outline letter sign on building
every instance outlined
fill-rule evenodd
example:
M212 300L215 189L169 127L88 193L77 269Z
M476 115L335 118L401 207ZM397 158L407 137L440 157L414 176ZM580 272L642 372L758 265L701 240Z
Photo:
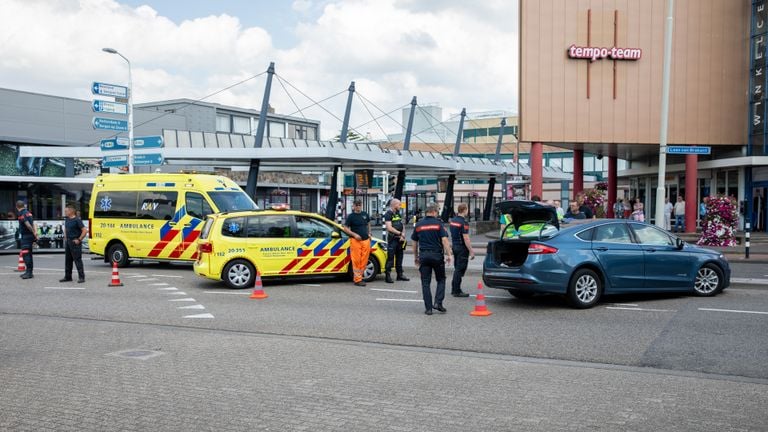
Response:
M588 59L593 62L600 59L610 58L612 60L639 60L642 56L642 49L638 48L629 48L613 47L609 48L605 47L582 47L572 44L567 50L569 58L580 59Z

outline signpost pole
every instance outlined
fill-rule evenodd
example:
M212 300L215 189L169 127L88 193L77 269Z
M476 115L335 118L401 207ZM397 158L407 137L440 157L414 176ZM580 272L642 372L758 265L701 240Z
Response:
M667 0L667 13L665 31L663 68L661 117L660 138L658 180L656 193L655 212L655 225L664 229L664 209L666 166L666 158L668 127L669 109L670 76L671 66L672 40L673 25L674 19L674 0Z
M133 101L132 78L131 64L129 60L121 55L126 61L128 65L128 132L129 136L128 145L128 166L130 175L134 173L133 138L134 140L133 121Z

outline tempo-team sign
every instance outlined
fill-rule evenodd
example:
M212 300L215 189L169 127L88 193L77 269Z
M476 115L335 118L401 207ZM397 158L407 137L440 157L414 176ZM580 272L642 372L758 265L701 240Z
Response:
M639 60L642 55L642 49L638 48L627 48L613 47L609 48L603 47L585 47L577 46L574 44L569 47L567 51L570 58L579 59L588 59L591 61L595 61L601 59L609 58L613 60Z

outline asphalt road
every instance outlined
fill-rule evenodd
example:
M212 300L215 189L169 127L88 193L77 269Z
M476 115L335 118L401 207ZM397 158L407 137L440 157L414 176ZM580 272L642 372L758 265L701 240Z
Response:
M734 269L734 276L753 278L752 283L738 283L715 298L663 295L609 297L591 310L572 310L557 296L518 300L503 291L486 289L491 317L469 317L475 299L446 298L446 315L424 316L415 270L409 267L410 283L385 284L381 279L362 288L340 280L265 281L267 300L249 300L250 290L230 291L221 284L196 277L189 266L146 264L121 270L122 287L108 287L111 269L100 261L86 261L86 284L60 284L62 256L38 254L34 279L22 282L14 271L17 257L0 256L0 430L484 430L764 430L768 420L768 287L759 280L768 272L748 263ZM479 278L476 261L466 278L465 289L474 288ZM146 351L150 358L140 361L138 351Z

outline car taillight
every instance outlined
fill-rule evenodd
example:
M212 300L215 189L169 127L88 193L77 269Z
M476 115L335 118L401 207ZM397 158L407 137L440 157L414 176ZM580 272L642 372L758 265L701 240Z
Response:
M200 253L213 253L213 247L212 243L208 242L204 243L199 244L199 249Z
M557 253L558 249L548 246L540 244L530 244L528 248L528 255L535 254L552 254Z

